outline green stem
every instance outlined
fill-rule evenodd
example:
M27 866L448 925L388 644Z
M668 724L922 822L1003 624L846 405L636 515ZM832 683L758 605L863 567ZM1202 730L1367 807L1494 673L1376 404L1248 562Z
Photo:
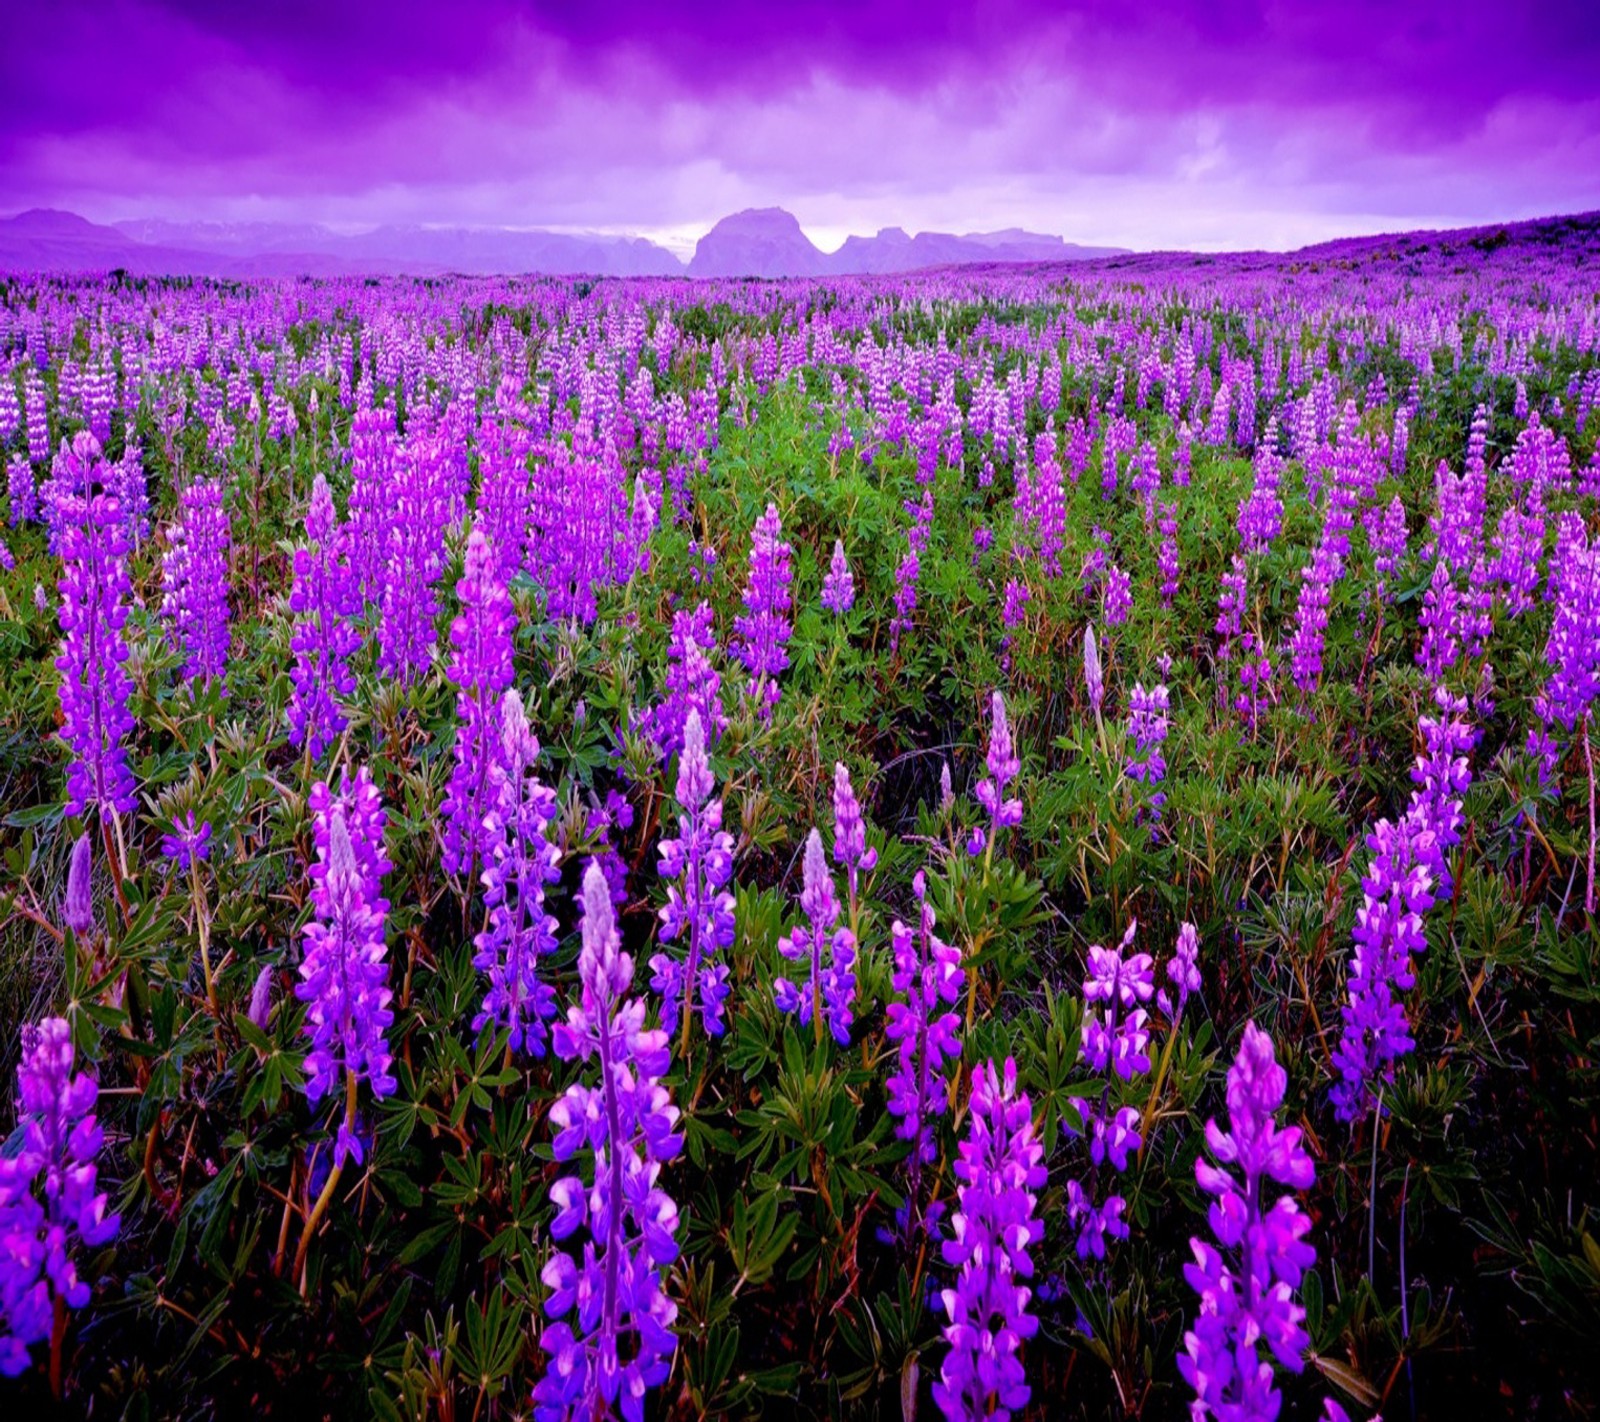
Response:
M342 1172L342 1162L336 1159L327 1180L308 1217L294 1261L293 1276L299 1277L302 1296L305 1295L307 1282L304 1270L311 1240L316 1232L331 1202ZM353 1132L356 1118L357 1080L355 1073L347 1069L345 1128Z

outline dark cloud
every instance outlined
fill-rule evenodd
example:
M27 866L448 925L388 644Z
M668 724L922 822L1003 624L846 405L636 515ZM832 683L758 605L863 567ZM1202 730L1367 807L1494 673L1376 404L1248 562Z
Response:
M997 206L1006 218L1108 239L1249 241L1262 214L1283 224L1491 218L1600 205L1600 35L1591 3L1244 3L1101 5L890 3L565 3L185 0L67 3L9 6L0 28L0 206L54 201L107 217L143 211L656 227L710 221L730 202L785 202L827 226L882 202L877 219L919 225L970 200L972 226Z

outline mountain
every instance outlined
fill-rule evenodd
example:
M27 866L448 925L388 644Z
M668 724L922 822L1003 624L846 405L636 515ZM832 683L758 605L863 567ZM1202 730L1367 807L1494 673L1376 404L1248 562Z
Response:
M686 268L673 253L647 239L533 229L387 225L351 234L314 224L258 222L226 223L137 219L101 226L69 212L34 210L0 221L0 271L104 272L119 268L140 276L192 276L239 279L296 276L566 274L605 276L682 276ZM751 209L723 218L700 240L687 270L694 277L803 277L907 272L923 268L984 263L1067 261L1119 254L1123 249L1078 247L1057 237L1010 229L987 233L907 233L899 227L884 228L872 237L850 236L836 252L824 253L806 236L795 216L780 208Z
M805 277L823 275L828 269L825 255L806 237L794 215L780 208L748 209L721 219L698 243L688 269L692 277Z
M1127 248L1086 247L1066 242L1063 238L1011 229L987 233L954 234L923 231L912 238L900 227L881 229L873 238L850 236L836 252L825 257L828 271L837 274L905 272L929 267L966 265L977 263L1053 262L1084 260L1126 254Z
M385 225L356 235L310 224L177 222L141 219L116 224L118 230L141 241L237 255L300 252L325 256L355 268L403 271L426 275L448 272L485 275L519 273L580 273L611 276L682 275L682 264L670 251L644 239L526 229Z

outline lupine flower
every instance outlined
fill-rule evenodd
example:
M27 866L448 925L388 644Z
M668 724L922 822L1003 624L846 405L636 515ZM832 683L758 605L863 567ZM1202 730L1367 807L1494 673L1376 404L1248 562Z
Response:
M444 534L449 518L449 504L444 485L443 453L434 440L411 437L402 450L398 476L384 493L389 512L378 534L384 541L376 598L381 610L377 628L378 670L406 685L427 670L436 639L435 622L438 601L434 587L444 568Z
M775 505L769 504L753 530L749 577L744 596L745 613L735 620L736 635L732 653L751 675L745 693L754 700L763 719L769 717L780 696L775 676L790 665L786 647L791 630L789 620L792 549L781 537L782 525Z
M271 965L264 965L259 971L253 985L247 1009L247 1018L258 1030L265 1031L268 1024L271 1007L271 991L274 979L274 973Z
M1220 1422L1273 1422L1281 1407L1272 1362L1258 1352L1263 1342L1282 1366L1299 1373L1309 1341L1304 1328L1305 1310L1294 1301L1294 1292L1316 1255L1304 1238L1312 1223L1291 1194L1268 1204L1262 1189L1268 1181L1299 1191L1313 1184L1313 1166L1296 1128L1279 1129L1273 1120L1283 1101L1288 1076L1275 1061L1271 1037L1249 1021L1227 1079L1228 1131L1209 1120L1205 1138L1215 1166L1202 1158L1195 1163L1199 1187L1215 1199L1207 1214L1216 1245L1191 1239L1195 1262L1185 1266L1185 1277L1200 1297L1198 1312L1178 1360L1179 1370L1195 1391L1194 1417L1215 1417Z
M1243 558L1236 553L1232 559L1229 572L1222 574L1218 605L1218 614L1213 629L1222 639L1217 655L1220 662L1231 660L1233 639L1241 635L1243 628L1243 615L1247 602L1247 585L1248 569Z
M8 473L9 520L12 527L38 519L38 500L33 468L29 460L21 455L14 455L9 463Z
M1129 574L1114 564L1109 570L1104 594L1103 611L1107 625L1119 626L1125 623L1132 608L1131 578Z
M486 816L485 832L495 841L482 877L489 922L475 939L474 965L488 976L489 987L472 1027L478 1032L490 1022L508 1031L511 1051L527 1048L534 1056L544 1056L547 1021L556 1014L554 987L539 977L538 961L557 947L557 921L545 912L545 886L560 879L560 852L549 837L549 825L558 815L557 797L534 773L540 747L516 690L508 690L502 702L501 751L492 772L494 808Z
M911 1157L913 1174L937 1156L932 1122L948 1108L945 1068L959 1055L959 1016L948 1007L958 1001L963 980L960 950L942 941L934 932L935 912L927 901L925 874L919 870L912 883L920 911L915 930L896 919L890 932L894 956L893 987L898 997L888 1005L885 1034L898 1050L896 1070L887 1078L888 1110L897 1120L896 1135L914 1143Z
M1101 713L1104 697L1104 683L1102 665L1094 629L1091 625L1084 632L1084 667L1086 686L1091 706L1097 716Z
M1416 655L1416 662L1430 679L1437 682L1459 659L1461 647L1457 634L1460 620L1460 595L1448 564L1441 559L1435 566L1419 617L1419 626L1425 634Z
M383 813L380 805L374 817L367 801L377 793L363 773L354 785L347 776L339 798L332 797L325 783L318 784L320 805L313 803L313 832L317 856L311 897L315 917L304 929L306 947L295 995L308 1005L304 1028L312 1043L306 1058L306 1096L313 1106L344 1084L349 1088L365 1078L378 1098L393 1094L397 1086L385 1035L392 1022L385 937L386 900L373 894L372 869L386 872L390 866L382 850ZM348 1112L339 1127L334 1152L335 1167L349 1157L361 1164L365 1150Z
M1340 1077L1331 1094L1337 1115L1351 1121L1376 1103L1376 1085L1392 1079L1394 1062L1415 1046L1400 996L1414 985L1413 957L1425 950L1424 917L1437 899L1451 891L1447 855L1461 835L1461 799L1471 779L1466 755L1476 738L1464 718L1465 702L1440 688L1435 695L1443 715L1419 719L1426 749L1412 772L1416 787L1405 815L1396 822L1380 819L1366 839L1371 858L1361 884L1363 899L1357 913L1342 1036L1333 1058Z
M124 742L136 723L128 707L131 685L123 665L130 653L124 631L132 589L127 566L128 544L116 498L93 491L101 451L91 435L80 431L70 448L70 462L82 472L73 489L62 493L57 504L62 562L58 616L63 639L55 664L61 676L59 695L63 723L60 735L75 757L68 769L66 812L80 817L92 808L131 813L135 804L135 785ZM63 443L62 459L69 459L69 448Z
M291 644L297 658L291 672L293 690L289 707L290 741L295 747L308 746L313 761L343 732L348 720L338 700L353 693L356 682L348 662L361 643L352 621L360 612L360 602L349 567L346 535L338 523L330 490L320 473L314 483L306 520L306 546L295 549L293 557L294 581L289 605L296 618Z
M687 935L687 953L683 960L660 952L651 959L652 988L662 995L662 1021L669 1033L676 1031L683 1012L686 1039L689 1015L698 1008L706 1034L717 1037L724 1031L723 1004L729 992L727 964L712 961L714 955L734 942L734 897L725 889L733 870L733 836L722 829L722 801L712 796L715 786L698 711L691 710L685 723L684 748L679 759L676 795L679 811L678 836L660 841L660 874L671 881L667 902L660 912L660 939L667 943Z
M942 1333L950 1347L933 1388L934 1401L947 1419L1009 1418L1013 1409L1025 1408L1031 1395L1018 1354L1023 1341L1035 1334L1039 1322L1026 1311L1032 1290L1023 1282L1034 1274L1029 1250L1043 1239L1044 1225L1036 1216L1037 1193L1047 1182L1042 1145L1035 1137L1028 1095L1017 1093L1016 1063L1008 1057L1001 1075L992 1062L983 1063L974 1076L967 1138L961 1145L953 1171L959 1183L950 1236L940 1247L944 1263L958 1271L955 1285L942 1291L941 1302L947 1321Z
M1020 798L1006 798L1006 790L1020 771L1020 760L1015 752L1002 694L996 689L991 696L991 729L986 765L989 774L977 784L974 792L980 804L989 813L991 824L990 834L997 838L1000 831L1020 824L1024 812ZM981 831L975 831L973 853L981 852L985 844Z
M920 576L920 561L917 553L913 549L898 563L896 570L896 588L894 596L895 617L891 622L891 647L897 648L900 632L911 628L910 618L917 605L917 587Z
M453 772L444 802L443 866L447 874L467 874L474 864L483 866L495 846L483 823L489 810L489 779L499 737L498 713L501 695L511 683L513 672L513 630L517 622L509 594L498 576L495 553L486 535L476 527L468 537L463 574L457 586L462 608L449 629L453 655L448 674L458 690Z
M1560 756L1556 733L1572 736L1600 694L1600 544L1591 547L1580 521L1575 536L1561 538L1552 565L1551 580L1556 593L1554 616L1543 656L1551 671L1545 686L1534 698L1533 707L1541 726L1530 734L1530 748L1539 755L1541 778L1549 784Z
M1146 786L1148 790L1148 808L1158 818L1166 796L1156 788L1165 778L1166 764L1162 749L1169 730L1169 693L1166 684L1157 683L1147 691L1141 683L1136 683L1130 698L1129 733L1135 750L1124 768L1129 778Z
M710 743L714 744L728 724L721 700L721 678L710 659L717 645L713 624L713 611L709 603L701 602L694 610L680 609L674 613L665 682L667 694L645 719L644 726L666 759L682 750L684 725L691 710L697 712Z
M1130 1106L1111 1107L1112 1077L1127 1081L1150 1070L1148 1012L1142 1005L1154 995L1154 961L1149 953L1130 953L1138 923L1132 920L1117 948L1092 945L1087 956L1088 974L1083 984L1085 1011L1080 1053L1092 1072L1106 1078L1098 1102L1078 1097L1079 1130L1088 1139L1091 1170L1088 1182L1068 1181L1068 1221L1078 1232L1076 1250L1080 1259L1105 1258L1108 1238L1128 1238L1124 1199L1116 1191L1100 1189L1099 1177L1103 1165L1118 1173L1126 1169L1128 1154L1141 1146L1139 1111Z
M558 1243L584 1227L588 1234L581 1260L558 1249L544 1266L542 1280L551 1291L544 1309L551 1320L539 1338L549 1366L532 1393L539 1422L584 1422L619 1411L628 1422L641 1422L646 1390L667 1380L676 1343L672 1328L677 1308L663 1291L666 1268L677 1258L678 1208L659 1186L660 1170L682 1149L683 1137L674 1130L680 1114L659 1079L671 1065L666 1031L646 1029L644 1000L626 996L633 980L633 959L620 948L605 876L592 864L584 876L582 946L579 957L580 998L554 1028L553 1049L562 1060L596 1063L599 1084L573 1083L551 1109L554 1158L564 1165L582 1151L592 1157L592 1171L560 1177L550 1190L557 1212L549 1228Z
M71 854L62 905L62 916L65 926L81 938L92 932L94 925L92 889L92 837L86 830L75 842Z
M825 577L820 602L824 609L840 614L847 612L852 608L855 598L855 590L852 572L841 540L835 540L829 571Z
M1026 607L1032 596L1031 590L1026 582L1015 579L1009 579L1005 587L1002 608L1002 624L1009 629L1013 629L1021 625L1024 619Z
M779 941L779 951L787 960L806 964L807 978L799 987L787 977L779 977L774 984L775 1003L781 1012L796 1013L802 1026L824 1022L841 1047L849 1044L855 986L854 974L855 940L850 928L839 924L840 912L820 833L813 827L808 837L804 855L801 905L807 921Z
M189 810L184 815L173 817L171 832L163 835L160 848L163 856L172 861L179 873L186 873L194 861L208 861L212 828L209 822L196 823L194 810Z
M197 480L182 491L179 502L180 518L171 531L171 546L163 558L163 614L171 624L172 640L184 656L182 676L187 680L224 677L231 643L228 606L230 531L219 481Z
M1159 527L1161 538L1158 554L1158 566L1161 577L1160 592L1164 605L1170 607L1179 587L1179 560L1177 538L1177 505L1175 501L1161 501Z
M29 1367L29 1346L51 1335L55 1300L67 1308L80 1309L90 1301L90 1284L79 1277L72 1257L73 1249L105 1244L119 1232L119 1217L106 1212L107 1194L96 1193L98 1156L104 1137L93 1113L99 1090L86 1072L74 1075L71 1027L64 1018L47 1018L22 1028L17 1095L22 1142L17 1152L0 1158L0 1374L16 1377Z
M1196 925L1185 921L1180 927L1173 957L1168 961L1166 970L1168 979L1178 991L1175 1006L1164 988L1158 991L1157 1000L1164 1011L1174 1018L1181 1016L1189 995L1200 990L1202 981L1198 966L1199 937Z

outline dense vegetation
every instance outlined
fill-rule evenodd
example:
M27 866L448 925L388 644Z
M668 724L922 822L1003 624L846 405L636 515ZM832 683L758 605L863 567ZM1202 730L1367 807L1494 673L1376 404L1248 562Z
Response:
M1211 258L781 285L452 281L225 285L17 280L0 286L0 442L10 473L0 662L0 1032L11 1136L0 1192L0 1400L102 1416L588 1417L596 1390L645 1415L1178 1417L1200 1392L1221 1415L1317 1414L1591 1416L1600 1325L1599 999L1592 710L1600 679L1600 317L1592 232L1517 232L1513 241L1374 245L1308 264ZM1230 1381L1235 1343L1266 1371Z

